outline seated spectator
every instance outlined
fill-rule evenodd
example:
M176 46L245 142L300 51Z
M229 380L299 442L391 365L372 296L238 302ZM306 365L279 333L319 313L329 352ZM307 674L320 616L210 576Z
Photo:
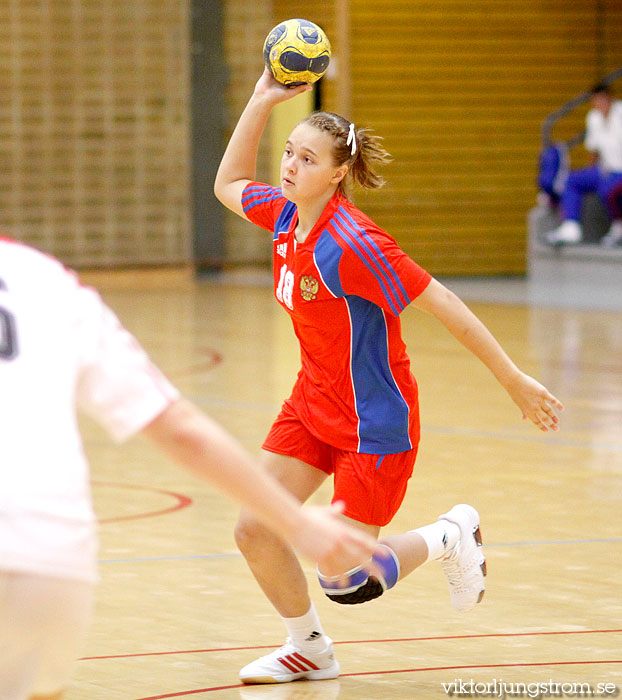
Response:
M585 146L592 155L592 163L587 167L570 171L561 198L561 210L563 221L557 228L545 235L546 240L550 245L579 244L584 238L580 220L583 195L592 192L597 193L605 206L612 222L609 231L601 240L601 244L609 247L622 246L622 212L619 202L622 190L622 101L614 99L607 85L598 84L591 91L591 99L592 107L586 116L586 127Z

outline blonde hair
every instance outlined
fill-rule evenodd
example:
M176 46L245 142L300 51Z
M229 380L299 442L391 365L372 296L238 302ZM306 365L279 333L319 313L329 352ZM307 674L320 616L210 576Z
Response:
M391 161L391 156L382 145L382 138L376 135L368 128L357 127L340 115L330 112L314 112L302 121L301 124L308 124L324 132L331 134L334 139L333 156L336 167L346 164L348 168L348 172L338 185L338 189L344 196L348 197L350 182L357 184L366 189L374 189L382 187L385 183L384 178L375 171L375 165L383 165ZM348 140L351 132L354 136L355 146L353 150L352 142Z

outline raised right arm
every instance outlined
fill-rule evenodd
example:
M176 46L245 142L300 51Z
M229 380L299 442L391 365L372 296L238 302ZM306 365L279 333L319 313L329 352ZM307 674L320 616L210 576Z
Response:
M246 185L255 180L259 142L274 104L290 99L303 92L312 88L309 84L293 88L286 88L275 81L266 68L256 85L254 91L235 128L220 164L214 184L214 193L221 203L243 218L247 219L241 203L241 195Z

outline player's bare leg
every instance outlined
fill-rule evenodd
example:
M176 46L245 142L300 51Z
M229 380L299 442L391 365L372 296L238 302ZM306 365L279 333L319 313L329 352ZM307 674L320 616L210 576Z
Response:
M62 692L58 692L57 694L51 695L42 696L40 695L35 696L31 696L29 700L60 700L62 696Z
M325 635L309 596L306 578L295 554L279 537L243 513L236 529L236 540L262 590L281 615L289 633L286 644L276 651L249 664L240 671L240 679L246 683L280 683L301 679L316 680L336 677L339 673L339 665L334 657L331 639ZM320 574L320 583L327 596L336 602L346 604L362 603L377 597L430 559L440 560L449 581L453 605L463 611L479 602L483 593L484 562L479 546L479 517L473 507L462 505L455 507L433 524L408 532L381 539L373 560L374 571L372 575L354 562L344 562L343 571L347 573L349 585L344 589L342 580L337 582ZM302 502L316 491L326 477L324 473L297 460L268 453L265 466ZM380 528L350 520L355 525L377 536Z
M317 614L309 596L307 581L294 551L276 535L243 512L236 527L236 541L257 581L267 597L280 614L288 632L286 643L280 649L249 664L240 671L240 679L246 683L281 683L299 679L318 680L338 677L340 669L333 652L332 640L325 635ZM326 478L325 473L298 460L266 452L264 456L264 465L291 493L304 502L316 491ZM356 563L344 561L344 571Z
M371 574L359 566L346 572L346 581L325 576L319 571L320 584L327 596L336 603L349 605L364 603L378 597L423 564L431 560L439 561L448 580L452 605L457 609L463 611L469 610L482 600L485 588L486 565L481 546L482 542L479 525L479 515L472 506L460 503L433 523L399 535L393 535L379 540L377 548L372 558L373 569Z
M399 560L400 568L398 580L401 580L412 573L415 569L424 564L428 560L429 552L425 541L416 531L410 531L406 533L379 538L379 543L384 544L391 548Z
M287 543L243 510L242 510L235 531L236 541L260 587L282 617L288 618L297 617L309 611L310 603L306 578L295 553ZM319 487L327 477L325 473L296 459L264 451L262 461L264 466L282 485L302 502L306 501Z
M306 613L309 609L311 602L308 592L307 580L296 555L289 545L267 528L243 511L240 515L235 531L236 541L258 583L267 597L282 617L288 618L297 617ZM268 452L264 452L263 465L283 485L303 503L316 491L326 478L325 473L296 459ZM380 528L345 518L350 524L365 530L376 537ZM343 571L356 566L359 562L343 560Z

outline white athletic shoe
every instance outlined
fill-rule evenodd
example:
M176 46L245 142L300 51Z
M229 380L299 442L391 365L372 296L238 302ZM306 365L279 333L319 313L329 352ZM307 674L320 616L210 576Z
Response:
M340 672L340 667L334 655L332 640L325 636L328 647L321 654L303 652L293 644L291 639L287 638L286 643L279 649L250 663L240 671L239 678L244 683L251 684L274 683L285 683L301 679L312 680L319 680L332 679L338 677Z
M449 583L451 601L454 608L461 611L468 611L481 601L485 591L486 562L482 552L482 542L479 524L479 516L476 510L471 505L461 504L455 506L447 513L439 517L455 524L460 528L460 538L454 546L440 561Z
M565 220L560 226L544 235L546 242L550 245L570 245L580 243L583 237L581 225L576 220Z

